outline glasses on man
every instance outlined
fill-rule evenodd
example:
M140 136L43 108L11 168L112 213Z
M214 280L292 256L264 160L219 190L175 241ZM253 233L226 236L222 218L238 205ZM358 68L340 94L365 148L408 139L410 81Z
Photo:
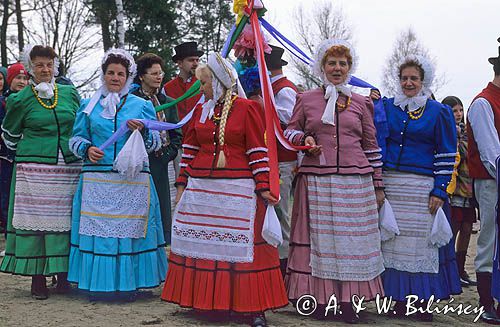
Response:
M151 76L156 78L158 77L163 78L165 74L163 71L158 71L154 72L151 72L145 73Z

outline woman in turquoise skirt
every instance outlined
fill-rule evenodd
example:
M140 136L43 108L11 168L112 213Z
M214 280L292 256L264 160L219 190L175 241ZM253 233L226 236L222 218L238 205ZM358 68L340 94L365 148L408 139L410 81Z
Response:
M111 49L106 53L102 62L103 85L90 100L83 100L77 115L70 144L71 150L78 156L84 159L84 165L73 204L71 244L68 280L78 284L78 288L90 292L93 298L113 298L117 295L128 300L134 300L137 289L157 287L164 279L167 268L167 264L159 203L147 162L140 173L133 177L120 174L113 167L114 162L133 130L140 130L147 152L157 151L161 145L158 132L149 130L138 119L155 119L155 112L152 103L127 92L135 74L136 66L133 59L128 52L120 49ZM117 142L102 150L98 148L119 128L122 123L126 123L130 131L120 138Z

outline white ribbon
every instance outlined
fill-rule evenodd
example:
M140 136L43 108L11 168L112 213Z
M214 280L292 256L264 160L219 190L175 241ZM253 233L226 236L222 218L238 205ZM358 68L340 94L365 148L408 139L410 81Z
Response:
M55 80L54 78L49 82L43 82L36 84L33 80L32 83L34 86L34 88L37 92L39 97L43 99L50 99L54 97Z
M353 96L350 89L346 83L341 84L337 85L333 85L332 83L327 83L329 84L325 84L326 88L325 94L324 98L328 101L321 119L324 124L329 124L335 126L335 106L340 92L349 97Z
M430 90L426 90L422 89L417 95L412 97L408 97L401 92L395 96L394 101L394 105L400 107L403 111L407 108L410 113L424 106L429 98L431 94Z
M85 114L90 115L99 100L103 110L101 116L106 119L114 119L116 112L117 105L119 104L121 99L124 95L128 93L128 90L125 86L119 93L113 92L109 92L104 84L95 92L91 99L89 103L83 111ZM105 97L101 99L102 95Z
M207 118L211 119L214 113L214 109L216 105L216 101L212 99L210 99L202 105L202 111L199 122L204 123L205 123Z

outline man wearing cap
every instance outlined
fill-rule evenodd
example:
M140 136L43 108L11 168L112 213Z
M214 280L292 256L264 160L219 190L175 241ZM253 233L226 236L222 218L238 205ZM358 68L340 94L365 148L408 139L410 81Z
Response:
M7 221L8 205L12 172L13 166L14 152L8 149L0 137L0 230L3 230ZM17 92L23 89L28 84L28 75L22 63L15 63L8 68L6 74L6 81L7 89L0 98L0 124L1 124L5 115L5 107L6 99L9 95Z
M285 149L278 141L278 158L280 173L280 201L277 207L277 213L281 226L283 238L283 242L279 249L280 261L280 265L283 275L285 275L288 255L291 224L291 207L290 203L292 196L292 183L294 175L294 171L297 165L297 152ZM270 73L270 78L275 99L276 109L283 129L284 131L292 115L296 99L297 89L295 85L290 81L286 77L283 73L282 67L288 64L282 57L284 49L276 46L270 45L272 52L264 55L267 67Z
M467 157L470 177L474 179L474 192L479 205L481 227L477 242L477 252L474 264L477 278L477 287L480 305L484 306L485 311L480 317L485 323L500 324L499 309L495 310L492 294L492 275L496 233L495 231L496 215L495 208L497 200L497 185L495 181L496 171L495 161L500 154L500 46L499 49L499 56L489 58L489 63L493 65L494 77L484 90L475 97L467 113L467 129L469 137L469 145Z

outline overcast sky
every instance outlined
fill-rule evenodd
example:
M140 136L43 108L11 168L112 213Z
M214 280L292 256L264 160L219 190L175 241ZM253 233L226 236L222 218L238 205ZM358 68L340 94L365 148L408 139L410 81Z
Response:
M349 23L352 27L355 47L360 61L356 75L375 85L380 85L382 71L388 57L392 51L394 42L401 31L411 26L421 42L437 60L437 74L445 73L448 83L436 94L439 100L448 95L455 95L462 99L466 108L474 97L493 77L492 66L488 63L487 58L498 55L498 44L496 40L500 35L500 0L416 0L412 1L392 0L330 0L342 7ZM318 0L262 0L268 11L265 16L270 23L294 42L298 42L293 31L292 11L301 3L306 11L318 4ZM278 44L273 39L272 44Z

